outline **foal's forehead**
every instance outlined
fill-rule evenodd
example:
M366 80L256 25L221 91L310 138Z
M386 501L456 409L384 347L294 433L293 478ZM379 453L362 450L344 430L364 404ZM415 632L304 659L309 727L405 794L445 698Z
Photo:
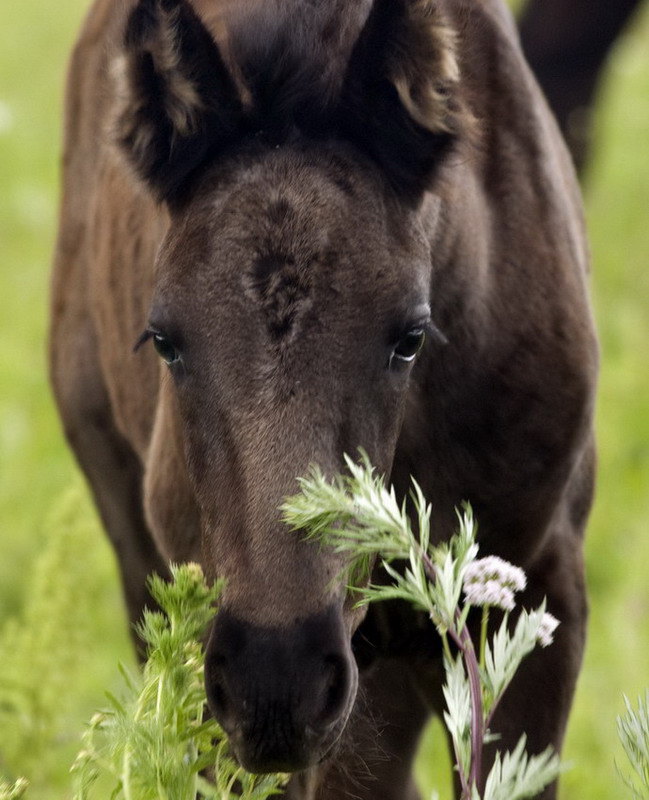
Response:
M317 306L319 316L328 308L337 316L349 313L349 307L370 304L378 310L402 304L406 286L417 294L428 251L411 214L399 219L372 177L343 157L328 152L311 154L286 150L245 159L228 166L227 172L207 174L196 198L176 224L167 251L167 272L162 281L171 292L161 291L169 299L182 286L193 304L210 306L217 297L219 306L238 316L261 312L271 339L287 340L302 327L302 321Z
M205 329L247 328L247 337L260 335L272 353L293 353L296 342L309 341L321 331L359 331L367 325L369 313L373 329L402 324L412 308L419 308L427 301L428 248L412 214L399 220L374 181L332 157L292 158L290 153L275 153L270 157L230 167L229 173L208 174L193 203L175 220L164 253L153 307L161 318L175 318L177 325Z
M355 256L355 251L384 251L390 247L390 229L396 225L395 219L389 219L385 201L377 181L347 161L328 154L309 157L289 150L235 163L222 172L217 169L205 176L195 201L190 204L172 232L170 246L178 256L197 246L223 269L237 269L237 259L290 257L296 261L331 260L333 250L337 250L342 262Z
M379 183L371 173L355 163L353 159L344 158L329 151L319 153L316 147L306 151L278 148L238 168L233 169L227 179L224 193L215 195L215 209L225 215L238 214L251 221L256 219L260 227L272 226L285 228L293 224L334 227L344 221L351 210L364 217L380 222L384 215L384 202Z

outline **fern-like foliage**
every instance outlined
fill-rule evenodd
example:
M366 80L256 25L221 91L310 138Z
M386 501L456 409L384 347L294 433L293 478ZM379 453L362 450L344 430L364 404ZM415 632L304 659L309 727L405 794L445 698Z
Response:
M530 612L522 609L512 634L508 626L509 619L506 614L491 641L486 644L484 672L483 673L485 705L487 713L495 706L512 680L522 661L537 645L538 633L545 611L545 602L537 610Z
M482 800L523 800L534 797L544 789L558 774L560 768L558 756L549 747L539 755L529 757L525 751L526 737L522 736L514 750L503 755L497 752L494 764L488 776ZM480 800L476 791L475 796L476 800Z
M279 792L282 779L277 776L258 777L245 772L230 758L226 737L217 722L205 715L204 656L200 640L214 612L220 584L208 588L198 564L172 566L172 582L167 582L154 575L149 582L150 591L162 610L158 612L147 611L138 631L147 646L148 657L142 675L122 670L126 686L123 698L108 695L109 707L94 716L84 736L83 747L73 768L76 782L75 800L91 800L96 779L103 773L113 779L112 800L194 800L199 797L221 800L263 800Z

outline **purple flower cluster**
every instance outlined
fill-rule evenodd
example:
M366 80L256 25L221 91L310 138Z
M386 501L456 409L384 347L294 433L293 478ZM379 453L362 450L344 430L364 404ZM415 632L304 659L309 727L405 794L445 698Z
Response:
M512 611L515 605L514 594L525 589L526 583L526 577L523 570L496 556L490 556L474 561L468 565L464 573L463 586L466 601L473 606L495 606L507 611Z

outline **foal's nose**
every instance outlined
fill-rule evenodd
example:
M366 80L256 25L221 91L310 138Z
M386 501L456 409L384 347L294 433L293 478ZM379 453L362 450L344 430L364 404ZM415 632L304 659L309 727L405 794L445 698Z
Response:
M218 615L208 644L206 662L206 690L211 710L231 739L235 752L243 766L251 772L298 771L318 762L338 738L353 703L357 681L357 672L339 609L331 609L284 628L263 628L243 622L224 609Z

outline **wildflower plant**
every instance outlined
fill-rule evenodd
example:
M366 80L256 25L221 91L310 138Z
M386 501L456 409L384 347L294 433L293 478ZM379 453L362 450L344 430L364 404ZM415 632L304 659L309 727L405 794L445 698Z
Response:
M83 747L72 769L75 776L75 800L91 800L96 779L103 774L111 778L114 786L110 800L194 800L198 797L220 800L262 800L279 793L282 779L277 775L254 776L241 769L231 757L226 737L217 722L205 716L204 655L200 640L213 613L221 585L207 587L200 567L196 563L172 567L172 581L168 583L155 575L149 580L149 589L162 611L146 611L138 632L147 646L148 658L141 676L122 670L126 685L126 695L122 700L108 694L109 708L93 717L84 736Z
M402 599L427 613L442 639L446 680L443 689L446 705L444 720L452 740L462 800L516 800L535 796L557 777L560 769L558 756L549 748L537 755L527 756L524 735L511 752L497 753L481 796L478 787L483 784L483 746L498 737L490 728L496 710L521 661L538 645L549 646L558 621L545 611L545 604L531 612L520 608L515 624L509 614L515 610L515 594L526 588L524 571L496 557L477 559L476 524L468 504L458 513L459 529L448 543L432 546L430 526L431 509L414 481L412 495L414 526L403 502L400 506L393 489L387 489L364 454L358 464L346 456L347 473L328 481L316 467L300 483L302 492L286 501L282 510L288 525L350 557L349 588L359 596L359 604L391 599ZM369 580L369 568L376 556L393 582L389 585L374 585ZM477 648L466 624L471 608L481 608L482 624ZM488 638L490 609L502 609L503 619L492 638Z

